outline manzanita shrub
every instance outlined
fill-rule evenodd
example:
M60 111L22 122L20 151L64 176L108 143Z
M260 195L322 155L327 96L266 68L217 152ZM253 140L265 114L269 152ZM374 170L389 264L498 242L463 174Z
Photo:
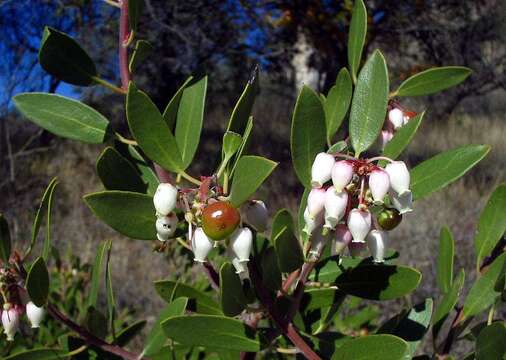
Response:
M342 69L328 94L318 94L305 85L301 90L292 115L291 148L294 170L305 190L296 217L286 209L278 210L270 222L266 204L253 195L278 164L268 159L247 153L254 126L251 112L260 84L256 69L231 113L214 173L191 176L187 171L197 150L203 122L207 77L189 77L161 112L131 77L151 46L145 40L136 40L141 1L110 2L120 8L119 64L121 88L101 78L92 59L70 36L50 27L44 31L39 54L40 65L50 74L67 83L80 86L101 85L124 96L129 136L113 130L107 118L84 103L55 94L25 93L14 96L15 105L24 116L53 134L87 143L108 144L97 160L97 171L105 190L84 195L84 201L99 219L128 238L152 241L160 253L178 248L200 272L191 282L172 277L154 283L157 293L167 302L146 336L138 354L124 348L145 322L132 322L126 327L120 327L108 260L115 255L110 240L100 245L92 270L90 289L84 302L85 318L72 319L65 300L48 296L58 277L48 270L48 263L55 260L50 237L51 210L56 180L50 182L36 214L29 249L12 249L7 220L0 216L0 281L3 333L1 353L8 359L94 358L105 359L233 359L303 357L310 359L371 359L448 358L458 342L474 341L467 359L502 359L505 352L506 326L496 318L496 307L505 300L505 277L506 183L495 189L480 216L475 242L476 256L476 279L467 294L462 293L465 281L464 270L454 271L454 242L450 229L442 228L437 263L437 282L440 292L380 323L378 306L372 301L387 301L407 296L420 285L420 271L397 263L396 243L388 243L388 233L402 221L417 221L413 203L454 182L487 155L489 146L470 145L440 153L411 169L396 159L414 137L425 113L408 110L402 105L405 97L433 94L462 82L471 70L454 66L429 69L406 79L397 89L391 90L385 58L378 49L362 62L368 15L362 0L356 0L349 31L348 68ZM38 330L26 330L26 324L44 329L50 317L66 330L57 334L57 341L33 340ZM48 230L38 256L32 255L44 218ZM105 278L106 308L101 311L98 300L101 278ZM430 348L421 343L432 335L433 348L431 353L415 356ZM343 122L349 125L344 138L336 139ZM18 347L7 345L16 339Z

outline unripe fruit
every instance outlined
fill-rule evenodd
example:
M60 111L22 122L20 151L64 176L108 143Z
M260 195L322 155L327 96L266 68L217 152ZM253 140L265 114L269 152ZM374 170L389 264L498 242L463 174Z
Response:
M205 207L202 213L202 228L207 236L216 241L223 240L233 233L237 227L240 221L239 211L228 202L222 201L218 201Z
M314 188L318 188L322 187L324 183L325 183L331 179L331 174L332 168L335 163L335 159L333 155L328 154L324 152L317 154L313 163L312 168L312 173L311 186Z
M377 219L379 225L382 229L387 230L391 230L398 226L402 220L402 216L397 209L386 209L382 211L382 212L378 214Z
M31 301L26 304L26 314L30 323L32 328L39 328L40 325L45 315L45 311L43 307L38 307Z

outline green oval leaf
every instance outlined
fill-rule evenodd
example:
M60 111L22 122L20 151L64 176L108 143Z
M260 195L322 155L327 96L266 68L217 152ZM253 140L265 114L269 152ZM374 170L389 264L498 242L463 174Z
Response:
M297 99L292 119L291 132L291 152L294 169L299 180L306 187L310 187L311 177L311 170L312 164L317 154L323 151L326 141L326 134L325 113L319 97L313 90L306 86L303 86Z
M247 123L252 111L256 96L259 92L259 74L258 67L255 67L254 71L249 80L235 106L233 110L227 127L227 131L232 131L238 133L242 133L246 128Z
M145 320L140 320L130 324L117 333L115 341L111 341L116 345L125 346L135 337L140 334L146 325L147 321Z
M474 241L475 251L477 255L477 265L481 264L482 259L490 254L498 242L506 231L506 183L503 183L494 190L480 216L476 235Z
M224 155L224 159L230 159L239 149L242 143L242 139L241 135L231 131L228 131L224 134L223 141L222 151Z
M52 199L52 195L58 182L56 177L51 180L46 189L44 193L38 209L36 214L32 228L32 233L31 242L28 250L26 254L30 253L32 249L35 244L44 216L48 208L49 200Z
M188 85L192 82L194 76L189 76L176 92L170 100L163 112L163 118L167 124L172 133L175 129L176 122L179 105L183 92Z
M433 332L436 336L440 329L444 321L449 313L453 308L456 304L460 295L464 282L465 278L465 274L464 269L461 269L455 280L453 281L452 286L448 292L443 296L435 310L434 315L432 320L433 326Z
M94 77L98 77L98 75L94 62L75 40L66 34L49 27L45 27L38 55L39 62L43 69L53 76L67 83L80 86L88 86L94 84Z
M181 153L183 170L188 167L193 159L200 141L200 136L203 122L205 101L207 88L207 76L197 80L192 80L184 89L179 102L175 132L175 136L178 147Z
M275 238L286 228L287 228L294 233L294 228L295 230L293 217L288 209L280 209L274 216L272 221L271 230L271 239Z
M139 65L141 65L144 60L149 56L154 49L152 45L148 41L144 40L137 40L135 47L130 59L129 64L129 70L131 73L135 71Z
M235 156L235 159L232 167L230 173L230 177L232 177L239 161L249 145L251 138L253 127L253 119L254 118L250 117L247 122L246 127L242 136L242 142Z
M327 142L331 144L331 140L338 130L344 119L349 107L352 95L352 81L349 73L346 68L342 68L338 74L335 85L329 90L328 95L324 103L324 107L326 123L327 137Z
M426 112L418 113L414 118L411 118L407 124L403 126L397 131L393 137L386 145L383 151L383 155L392 159L396 159L402 152L412 140Z
M506 253L504 253L497 258L496 258L483 275L480 276L475 282L471 288L467 297L464 303L463 311L463 315L465 318L476 315L485 310L494 303L498 296L502 293L495 290L495 285L499 278L504 274L506 267Z
M368 60L360 72L354 94L351 106L349 128L351 143L355 151L356 156L366 150L373 144L381 130L385 117L388 99L388 91L389 87L388 72L385 60L380 51L376 50Z
M224 314L228 316L235 316L240 314L244 309L247 302L243 290L241 281L239 277L235 272L235 268L231 263L225 262L220 269L220 292L221 306Z
M240 158L236 167L230 193L230 201L234 207L238 207L250 197L261 185L271 173L277 165L277 163L265 158L257 156L251 156L247 155Z
M417 288L422 276L420 272L412 268L403 266L385 265L364 265L353 268L339 275L335 281L339 289L351 295L372 300L388 300L397 298L408 294Z
M411 188L413 195L413 199L420 199L434 192L443 188L463 175L487 155L490 150L490 146L486 145L469 145L441 153L421 163L411 170Z
M34 349L20 352L6 357L2 360L52 360L61 359L66 357L66 352L59 349L39 348L38 349Z
M26 280L26 288L29 296L32 301L36 306L41 307L45 305L46 303L49 291L49 274L44 260L41 256L34 261L34 262L30 268Z
M468 68L459 66L449 66L447 67L438 67L429 69L416 74L405 80L394 93L397 96L417 96L433 94L457 85L466 79L471 74L472 70Z
M504 359L506 352L506 342L504 341L506 338L506 326L504 322L500 321L491 324L483 329L479 334L476 343L476 360Z
M221 316L207 315L195 315L191 316L176 316L163 321L161 325L166 335L173 340L183 345L200 346L209 347L215 349L225 349L250 352L256 352L260 350L260 343L258 338L253 329L247 326L240 321L234 319Z
M9 226L3 214L0 214L0 261L1 259L6 267L8 264L11 252L11 240Z
M97 251L93 265L91 274L90 289L87 299L87 307L89 308L97 306L98 294L100 286L100 281L102 277L102 271L104 262L106 259L106 255L108 250L111 245L111 241L109 240L100 244Z
M367 11L365 6L363 0L355 0L352 15L349 32L348 43L348 62L353 82L356 82L356 75L359 68L367 30Z
M408 349L408 345L404 340L392 335L369 335L371 336L359 337L348 341L338 348L332 357L332 359L339 360L347 359L360 360L383 360L387 359L392 360L400 360L405 358L405 354Z
M135 168L134 165L121 155L118 151L111 147L106 147L97 160L96 165L98 175L105 188L109 190L121 190L134 192L145 193L147 189L147 185L142 179L139 173Z
M453 274L454 250L454 242L452 234L446 226L441 229L440 235L439 248L436 265L436 278L437 284L440 289L443 293L447 293L452 288Z
M155 224L156 220L154 207L152 197L144 194L115 190L111 191L105 191L88 194L83 198L88 206L97 217L115 230L124 235L134 239L147 240L152 240L156 239L156 231Z
M277 256L274 247L268 247L262 255L260 259L261 260L262 278L263 283L267 289L272 291L276 291L280 289L282 285L282 276L279 268Z
M150 159L169 171L180 172L183 170L183 163L180 151L177 142L156 106L145 93L137 89L133 83L130 83L126 100L126 109L127 119L131 132L137 141L140 147Z
M104 116L92 108L76 100L59 95L46 93L37 93L25 93L19 94L13 97L14 104L22 114L37 125L58 136L88 143L102 143L107 140L109 133L109 122Z
M303 250L299 241L294 234L292 229L286 226L279 231L279 232L273 240L278 260L279 269L283 272L291 272L297 270L304 262Z

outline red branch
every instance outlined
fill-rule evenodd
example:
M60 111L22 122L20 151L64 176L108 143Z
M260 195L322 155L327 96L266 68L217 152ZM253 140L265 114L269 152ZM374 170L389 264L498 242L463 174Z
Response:
M121 80L122 87L125 91L128 90L128 86L130 81L131 75L129 70L128 61L128 51L126 43L130 35L129 29L128 10L128 0L120 0L120 5L119 36L119 47L118 51L119 59L119 64Z

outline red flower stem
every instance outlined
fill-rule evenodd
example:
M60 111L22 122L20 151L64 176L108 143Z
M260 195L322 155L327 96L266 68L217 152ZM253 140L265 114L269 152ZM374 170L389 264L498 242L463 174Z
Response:
M130 35L129 29L128 10L128 0L120 0L120 9L119 32L119 46L118 50L119 60L119 66L121 79L122 89L127 90L131 77L128 64L128 50L126 45L125 47L125 42L129 39Z

